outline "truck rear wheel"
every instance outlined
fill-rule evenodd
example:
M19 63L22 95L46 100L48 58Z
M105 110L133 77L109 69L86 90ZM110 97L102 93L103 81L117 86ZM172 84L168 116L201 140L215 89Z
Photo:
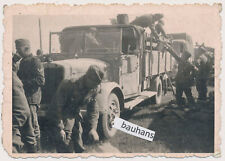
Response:
M101 116L101 121L100 119L101 126L100 126L102 130L103 137L107 139L113 137L115 135L116 131L116 129L111 126L113 126L113 122L115 118L116 117L120 117L120 103L118 98L116 94L115 93L111 93L108 98L108 111Z
M151 90L158 92L157 93L154 97L154 103L159 104L161 104L162 98L162 82L160 78L158 76L154 81L151 87Z

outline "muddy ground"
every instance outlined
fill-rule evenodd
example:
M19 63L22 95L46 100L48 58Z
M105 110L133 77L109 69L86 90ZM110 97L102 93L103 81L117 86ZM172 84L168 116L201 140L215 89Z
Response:
M120 131L117 131L116 135L112 138L106 141L102 141L99 143L92 145L84 146L88 149L84 152L91 153L91 152L104 153L108 153L106 152L115 153L214 153L214 101L210 99L205 102L198 103L194 106L189 106L179 107L173 104L174 97L171 92L169 92L163 97L163 101L161 105L153 105L150 100L142 103L131 111L124 112L121 116L122 118L140 126L147 128L156 132L154 139L152 142L135 137ZM44 142L42 142L43 152L55 152L48 149ZM195 97L197 97L197 93L195 89L193 89L193 93Z
M214 113L213 104L204 103L196 108L190 107L183 108L172 105L164 104L166 105L156 106L144 105L139 107L127 117L127 120L133 123L149 129L155 131L155 136L152 142L138 138L134 136L131 136L122 132L118 131L115 137L110 140L111 144L119 149L122 153L146 153L150 152L165 153L203 153L210 153L214 151Z

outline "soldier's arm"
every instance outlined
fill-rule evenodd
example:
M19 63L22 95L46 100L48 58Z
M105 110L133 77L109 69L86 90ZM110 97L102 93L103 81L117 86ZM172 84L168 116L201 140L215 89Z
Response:
M22 77L21 64L20 62L18 69L19 67L17 74L17 75L22 82L23 82Z
M51 115L54 117L52 117L54 124L59 130L63 130L64 128L62 112L62 110L64 107L66 103L67 99L67 93L68 83L67 85L68 81L67 80L63 80L58 87L56 93L53 98L52 100Z
M156 40L157 42L159 39L159 37L154 27L154 25L149 25L149 27L151 30L151 32Z
M29 106L27 102L27 100L25 96L24 91L22 87L22 84L17 76L15 72L13 72L12 79L12 102L13 100L12 109L12 114L13 128L17 128L19 129L23 127L27 120L30 115L30 111Z

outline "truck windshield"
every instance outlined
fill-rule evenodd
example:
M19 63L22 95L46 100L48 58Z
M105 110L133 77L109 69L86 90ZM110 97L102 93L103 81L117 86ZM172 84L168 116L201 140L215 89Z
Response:
M75 54L82 51L84 47L83 36L84 32L65 32L67 33L63 33L60 37L60 45L61 53L72 54L74 55Z
M82 53L97 53L95 52L102 53L116 53L120 52L120 46L121 38L120 29L110 29L106 28L102 29L96 29L95 27L95 30L78 30L68 31L64 33L60 36L60 45L61 51L62 53L66 53L71 55Z
M120 50L120 32L118 31L100 31L98 32L89 32L85 33L85 52L89 53L92 52L99 52L118 53Z

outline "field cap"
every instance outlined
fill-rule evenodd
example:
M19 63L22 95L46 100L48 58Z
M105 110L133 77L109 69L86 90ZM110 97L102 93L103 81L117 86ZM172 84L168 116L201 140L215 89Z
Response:
M86 74L87 74L87 77L94 81L97 81L95 82L100 83L102 80L104 76L104 74L102 70L97 66L95 65L91 65L88 70Z
M15 41L16 47L21 47L25 46L26 47L30 47L30 41L26 39L18 39L16 40Z

